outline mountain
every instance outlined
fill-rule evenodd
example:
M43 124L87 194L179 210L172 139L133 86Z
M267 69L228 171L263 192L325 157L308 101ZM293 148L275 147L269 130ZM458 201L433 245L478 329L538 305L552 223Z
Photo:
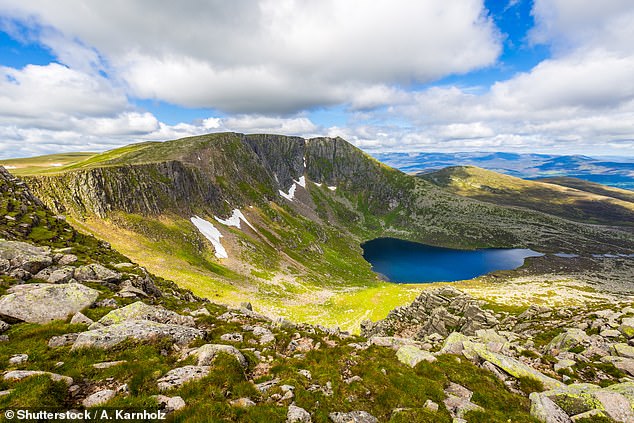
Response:
M474 166L526 179L563 176L571 177L624 189L634 190L634 161L630 158L594 158L586 156L563 156L539 154L493 153L480 152L444 153L378 153L373 156L379 160L389 165L408 173L429 172L452 166Z
M379 280L363 257L360 243L381 236L393 236L439 246L460 248L521 247L547 252L569 252L578 254L631 253L634 246L633 234L621 230L580 223L528 209L488 203L456 195L429 182L391 168L370 157L340 138L303 138L272 135L252 135L221 133L170 141L134 144L53 169L37 170L24 178L33 191L56 213L65 214L73 225L106 241L159 276L174 280L198 295L235 305L247 297L261 310L303 321L326 323L357 331L360 320L384 317L389 310L416 297L419 287L393 285Z
M185 422L247 421L258 422L438 422L467 421L507 422L588 421L633 421L634 313L631 258L620 256L592 256L592 251L632 251L630 233L599 225L584 225L523 207L499 205L459 196L448 189L388 168L338 139L307 140L275 136L224 134L168 142L134 145L54 168L40 168L24 181L0 168L0 406L3 410L78 410L114 418L114 410L141 414L137 419ZM465 221L484 233L465 239L463 246L488 243L496 230L507 244L514 235L529 246L538 230L553 250L576 240L579 256L544 255L515 271L499 272L468 281L405 287L380 282L361 266L358 241L383 234L427 240L427 231L444 229L455 236L465 233ZM200 298L181 286L190 283L195 287L232 285L234 295L261 301L298 302L297 308L334 314L338 318L363 310L374 310L381 318L365 312L359 336L334 328L295 322L307 318L299 312L295 321L264 315L245 301L238 308L216 304L228 297ZM179 275L178 285L147 270L152 267ZM436 238L440 245L461 245L462 239ZM331 295L324 301L315 294L329 286ZM487 176L515 188L502 174ZM125 255L112 247L117 245L143 259ZM384 314L385 303L402 305ZM43 202L29 187L47 195ZM188 282L183 262L194 275ZM76 230L96 232L102 240ZM283 285L286 291L265 289ZM32 420L51 420L42 414ZM297 283L284 285L293 275Z
M572 178L563 178L563 182L569 183L564 186L559 178L543 179L536 181L526 180L470 166L447 167L439 171L420 175L421 178L462 196L501 205L516 206L539 211L568 219L582 222L609 225L634 226L634 194L628 195L629 191L607 187Z

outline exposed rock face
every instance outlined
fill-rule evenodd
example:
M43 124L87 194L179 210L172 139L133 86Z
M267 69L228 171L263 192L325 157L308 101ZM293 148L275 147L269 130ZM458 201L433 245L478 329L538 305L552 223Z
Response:
M89 306L97 299L99 292L93 289L77 283L68 284L39 284L34 287L26 285L10 294L0 298L0 315L12 319L34 323L46 323L56 320L65 319L70 316Z
M450 287L442 288L423 292L411 305L397 308L391 311L385 319L376 322L364 321L361 327L362 336L396 336L421 340L426 336L436 333L442 336L446 336L451 332L459 332L469 335L474 335L476 330L497 327L499 323L495 316L490 312L482 309L479 302L470 296L460 291Z
M88 264L90 265L81 266L75 269L74 278L79 281L94 281L117 282L121 280L121 274L117 272L111 270L99 264Z
M160 307L148 305L139 301L126 306L112 311L107 314L98 321L90 326L89 329L96 329L103 326L108 326L130 320L147 320L159 323L174 325L180 325L194 327L195 323L194 318L190 316L183 316L169 310Z
M291 404L288 409L286 423L311 423L312 421L310 414L304 409Z
M164 324L146 320L128 320L121 323L113 324L109 326L80 333L72 348L72 350L89 347L108 349L128 339L133 339L139 341L149 341L161 338L167 338L180 345L184 345L204 335L204 331L186 326Z

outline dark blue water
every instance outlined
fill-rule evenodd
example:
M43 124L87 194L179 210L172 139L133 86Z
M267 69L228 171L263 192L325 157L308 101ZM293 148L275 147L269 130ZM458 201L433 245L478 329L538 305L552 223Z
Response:
M400 283L420 283L442 281L455 281L469 279L497 270L510 270L520 267L524 262L525 258L543 255L529 249L497 249L463 250L435 247L413 242L390 238L379 238L367 242L362 245L364 252L364 258L371 264L374 271L382 275L390 281Z

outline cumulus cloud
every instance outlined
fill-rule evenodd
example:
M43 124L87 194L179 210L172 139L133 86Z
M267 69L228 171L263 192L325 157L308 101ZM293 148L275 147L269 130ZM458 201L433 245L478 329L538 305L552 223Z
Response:
M27 2L0 4L0 10L7 16L38 21L45 28L54 27L59 33L58 37L44 36L40 39L61 57L70 57L74 62L84 54L87 61L96 62L90 51L78 49L77 40L101 53L112 70L127 83L132 93L138 97L158 99L189 107L207 107L238 113L291 113L310 107L346 103L353 99L359 108L381 103L370 92L386 84L425 83L448 74L462 73L494 63L501 49L498 31L487 15L481 0L450 2L439 0L416 2L406 0L348 1L344 2L317 0L207 1L189 2L186 8L176 2L150 0L94 2L89 5L78 0L63 0L55 3L34 0ZM365 98L353 98L359 90L366 90Z

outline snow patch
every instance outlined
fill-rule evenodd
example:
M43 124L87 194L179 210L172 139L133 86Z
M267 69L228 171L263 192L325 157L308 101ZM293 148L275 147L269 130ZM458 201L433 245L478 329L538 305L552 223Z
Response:
M316 186L321 187L322 185L322 183L313 182Z
M232 226L236 227L240 229L240 221L242 221L248 225L252 230L256 231L254 227L250 223L239 209L234 209L231 216L228 219L224 220L216 216L213 217L219 222L227 226Z
M50 165L53 167L61 167L64 165L61 163L54 163Z
M338 188L335 186L328 186L328 189L332 191L334 191Z
M281 190L279 190L279 194L283 197L292 202L295 194L296 186L297 186L296 183L293 183L288 192L289 193L285 193Z
M295 183L305 188L306 186L306 180L305 176L301 176L298 181L295 181Z
M17 169L17 166L6 165L5 167L4 165L5 169L9 169L9 170L13 169Z
M306 158L304 155L303 160L303 164L305 170L307 167L306 162Z
M212 223L197 216L195 216L190 218L191 221L201 233L206 238L211 242L214 247L215 251L215 256L218 258L228 258L228 255L225 249L221 244L220 240L223 236L218 229L214 227Z

